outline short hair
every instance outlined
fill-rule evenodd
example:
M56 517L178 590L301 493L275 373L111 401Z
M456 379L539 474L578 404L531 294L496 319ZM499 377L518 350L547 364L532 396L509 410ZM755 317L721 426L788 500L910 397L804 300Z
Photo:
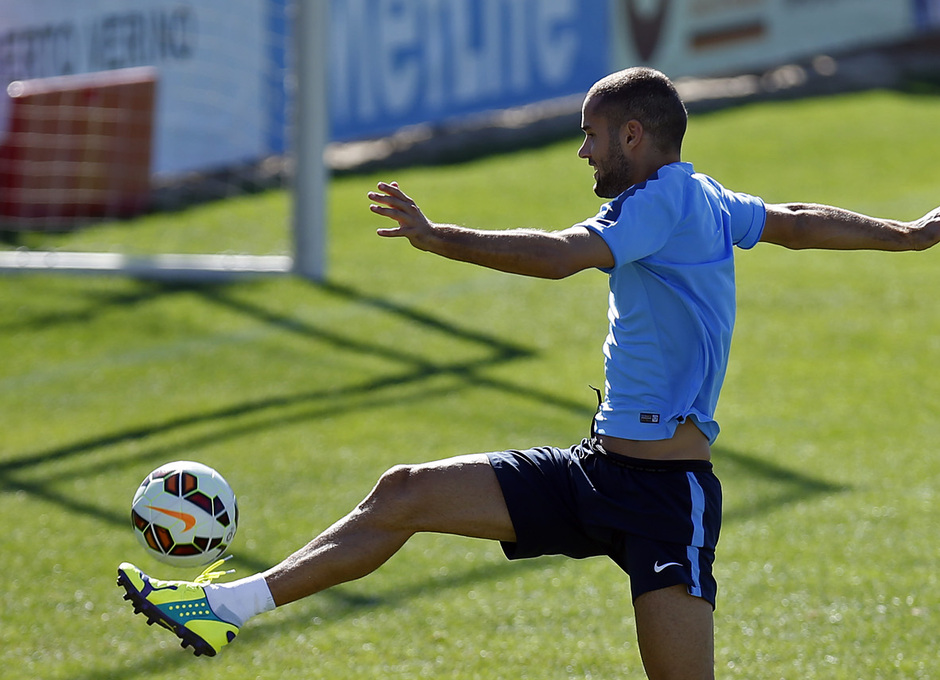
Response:
M657 148L664 152L680 152L688 121L687 109L669 77L654 69L645 67L633 67L606 76L593 85L587 95L594 99L599 112L606 117L612 128L619 129L624 123L635 119L643 125L644 130L652 136Z

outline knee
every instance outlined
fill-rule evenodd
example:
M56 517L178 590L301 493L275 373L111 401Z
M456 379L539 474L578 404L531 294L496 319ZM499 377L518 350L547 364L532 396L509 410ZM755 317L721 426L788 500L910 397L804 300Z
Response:
M399 528L405 528L415 523L421 512L420 467L411 465L397 465L386 471L379 479L372 491L362 504L362 510L372 515L375 520Z
M416 474L416 466L410 465L397 465L390 468L381 475L373 491L373 496L399 499L405 496L409 492L413 476Z

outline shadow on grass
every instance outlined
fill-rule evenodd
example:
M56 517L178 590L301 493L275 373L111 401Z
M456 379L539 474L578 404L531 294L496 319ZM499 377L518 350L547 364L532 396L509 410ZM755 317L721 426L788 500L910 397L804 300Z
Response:
M253 318L260 322L348 352L394 362L402 369L358 383L320 388L248 400L222 407L90 437L65 445L0 461L0 490L40 493L43 485L56 480L56 474L43 475L43 483L26 484L17 480L17 473L37 470L44 465L79 458L112 447L177 432L202 424L220 424L221 431L195 436L182 443L146 450L117 464L128 465L148 459L163 463L165 457L205 444L230 439L287 424L331 416L351 406L346 400L356 400L356 408L361 409L388 403L382 394L390 389L424 382L443 375L455 376L466 386L485 387L524 397L542 404L590 418L590 400L579 401L511 382L485 376L482 369L534 356L534 351L503 339L463 328L420 311L373 296L366 296L348 287L328 283L320 288L354 303L383 310L411 323L460 341L473 343L488 353L483 357L465 361L441 362L422 354L419 347L413 352L375 342L360 334L338 332L274 312L260 305L237 299L226 286L193 287L187 290L214 304ZM157 297L157 293L148 287L151 292L121 296L112 300L116 304L134 304ZM39 320L39 324L87 321L94 312L85 310L66 321L51 318ZM82 468L83 475L114 468L115 463L109 462ZM298 407L308 410L284 416L282 411ZM239 423L245 416L258 416L251 424ZM182 288L169 286L165 292L179 292ZM73 471L58 476L75 478ZM45 499L55 502L55 496L50 494ZM86 508L89 515L103 516ZM82 507L73 504L73 511Z
M260 646L270 637L303 630L316 631L317 627L337 625L366 611L389 610L417 597L464 590L466 586L492 583L504 578L514 578L522 574L542 570L567 559L559 557L544 557L520 562L502 562L476 566L447 577L416 582L409 586L367 597L340 586L318 594L313 598L290 606L288 615L276 619L260 617L242 631L236 644L243 646ZM198 675L200 665L215 663L210 659L193 657L191 650L175 649L141 656L129 664L126 657L114 657L114 666L89 669L83 674L72 676L69 680L125 680L151 675L156 663L162 672L179 668ZM153 625L154 640L174 640L173 635ZM317 624L312 622L319 617L318 606L323 610L330 610L329 616ZM138 627L145 627L143 617L133 617Z
M850 491L852 487L816 478L796 470L778 465L757 457L717 447L713 454L719 477L729 477L733 475L747 479L760 481L770 486L770 491L757 501L742 505L724 506L723 521L725 525L771 512L787 505L809 500L818 496L825 496Z
M387 391L412 384L420 385L437 376L451 375L467 386L485 387L531 399L556 409L590 417L590 400L577 401L484 375L483 369L533 356L533 351L518 344L454 324L421 311L338 284L323 284L319 289L351 303L377 309L428 330L485 349L484 356L471 360L437 361L416 350L411 352L370 340L368 335L340 331L300 320L236 297L237 287L142 284L139 290L113 295L91 294L97 303L65 315L47 315L28 321L26 328L40 331L51 325L88 322L110 306L134 306L168 295L184 293L202 297L206 302L252 318L267 325L359 355L377 357L395 364L400 368L358 383L323 387L286 394L246 400L223 407L105 433L60 446L5 459L0 464L0 493L22 493L57 506L72 515L83 515L115 527L129 526L129 516L96 503L94 497L64 493L59 484L151 461L154 465L184 457L201 447L289 425L325 419L354 407L360 411L388 404ZM136 451L117 460L98 457L79 468L52 468L55 463L78 461L133 442ZM450 394L453 389L435 388L410 397L396 396L397 403ZM271 566L260 559L240 553L235 563L256 571ZM209 424L211 430L186 435L187 429ZM158 437L173 435L173 444L159 444Z
M0 333L21 332L38 332L53 328L70 325L79 325L91 322L118 307L131 307L175 295L188 293L200 290L191 286L179 284L156 284L139 282L133 290L104 290L75 288L69 292L68 310L55 309L24 318L20 315L0 321Z
M591 399L574 400L509 380L488 377L485 369L534 356L534 350L496 336L470 329L420 310L337 284L324 284L320 290L348 302L382 311L430 331L484 350L483 356L469 360L441 361L415 350L409 351L372 340L369 335L319 325L239 298L237 287L152 287L106 300L104 304L133 305L182 290L201 297L208 303L254 319L258 322L348 352L392 362L397 368L363 381L241 401L226 406L130 428L119 429L57 447L0 461L0 492L20 492L55 505L74 515L83 515L115 527L129 526L128 516L95 503L95 498L64 493L60 485L74 479L136 466L144 460L157 464L184 456L202 446L292 424L321 420L350 409L365 410L387 404L389 390L408 385L424 386L432 377L451 376L467 388L485 388L530 400L546 408L548 418L554 410L583 417L587 427L594 405ZM448 591L544 568L546 558L519 563L504 563L472 567L443 578L418 578L409 586L364 597L340 586L317 596L331 612L330 622L340 621L368 609L394 607L415 597ZM732 509L725 517L728 524L768 512L775 508L847 489L749 455L718 449L715 454L733 474L755 478L775 490L759 503ZM255 641L309 624L309 605L286 618L253 624L247 638ZM153 658L145 657L127 667L90 669L83 678L130 678L145 675L152 669ZM53 464L90 457L127 443L136 443L135 452L116 460L98 457L77 471L52 468ZM32 321L34 326L87 321L96 312L89 307L66 319L42 318ZM239 552L235 565L254 573L271 565L257 556ZM189 653L160 657L163 668L192 663ZM452 388L425 389L406 399L422 400L452 392ZM209 424L211 431L187 432L187 428ZM173 434L172 444L160 444L156 437Z
M217 305L256 319L261 322L334 347L343 351L390 360L402 366L401 371L356 384L323 388L245 401L224 407L100 435L55 448L5 460L0 463L0 483L6 481L11 473L77 457L109 447L176 431L198 424L232 421L248 415L300 405L334 401L338 399L381 394L383 390L423 382L442 375L458 376L468 386L484 386L527 398L562 410L590 417L590 400L577 401L507 381L490 378L480 374L482 369L533 356L534 351L494 336L466 329L416 310L373 296L366 296L348 287L328 283L320 288L355 303L389 312L403 319L454 339L473 343L487 350L488 356L468 361L438 362L417 351L410 352L371 341L367 337L316 326L236 298L226 286L195 287L188 290ZM116 304L134 304L154 298L157 294L152 293L122 296ZM87 321L93 312L83 311L71 320L76 322ZM375 405L385 402L377 396L369 401ZM273 416L266 426L273 427L279 423ZM333 413L336 408L326 408L321 415ZM38 323L62 323L49 318ZM178 292L180 287L169 287L166 292ZM260 425L240 432L262 429ZM232 438L220 433L218 439Z

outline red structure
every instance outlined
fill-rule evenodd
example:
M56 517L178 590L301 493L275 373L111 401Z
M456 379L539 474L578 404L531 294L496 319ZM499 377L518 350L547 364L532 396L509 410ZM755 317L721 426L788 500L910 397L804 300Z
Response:
M157 76L154 68L144 67L9 83L6 93L0 94L0 227L16 230L58 230L71 228L89 219L137 214L147 208L150 194L150 169Z

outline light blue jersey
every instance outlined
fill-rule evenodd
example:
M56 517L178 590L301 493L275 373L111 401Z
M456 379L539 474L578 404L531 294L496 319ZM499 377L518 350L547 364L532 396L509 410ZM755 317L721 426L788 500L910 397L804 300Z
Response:
M733 247L752 248L760 239L766 216L765 204L757 197L728 191L711 178L694 172L691 163L674 163L663 167L644 183L635 185L602 207L598 215L580 224L602 236L616 261L610 270L609 333L604 344L606 396L594 421L597 433L634 440L655 440L672 438L678 425L690 417L712 443L720 432L714 414L727 365L736 310Z

